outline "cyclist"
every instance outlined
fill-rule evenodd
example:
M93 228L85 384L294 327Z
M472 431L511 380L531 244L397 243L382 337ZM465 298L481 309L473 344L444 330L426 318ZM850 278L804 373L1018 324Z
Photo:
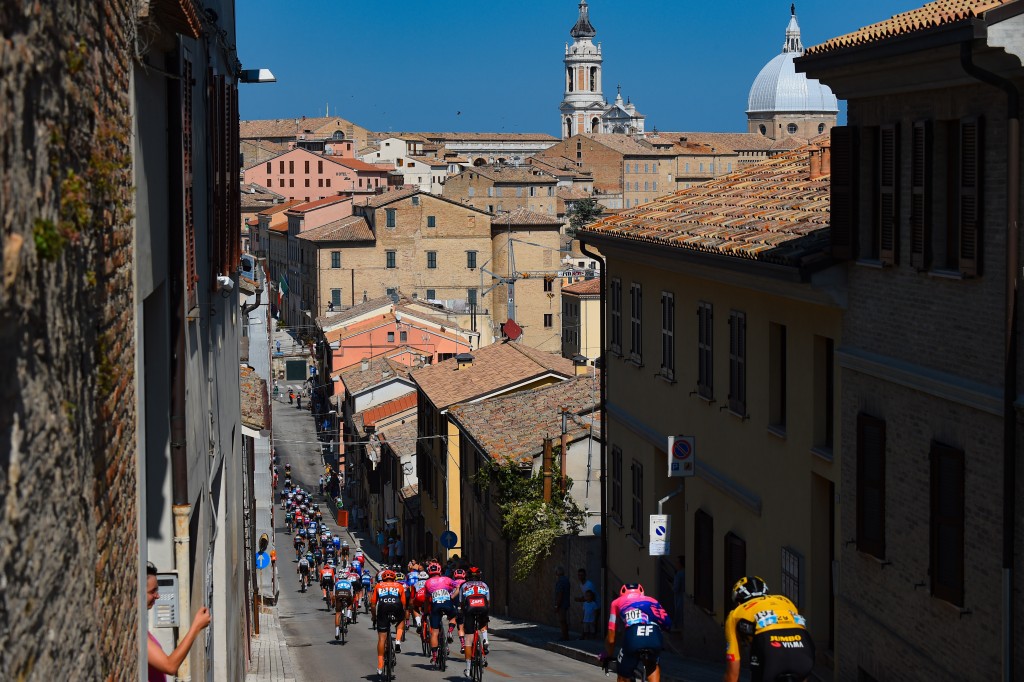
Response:
M296 554L296 559L301 558L305 548L305 532L301 528L294 537L293 543Z
M293 530L293 525L294 517L292 511L287 511L285 515L286 531L287 534L291 534Z
M617 682L631 682L637 665L641 662L641 651L648 650L653 655L644 663L653 664L653 670L647 670L647 679L653 682L660 682L659 656L663 647L662 630L670 631L671 621L667 613L657 600L645 595L642 585L634 582L621 586L620 596L611 603L604 651L598 658L605 667L612 657L619 620L624 627L623 641L617 661Z
M769 594L769 589L764 580L756 576L747 576L739 580L732 588L732 597L735 607L728 616L725 627L727 645L725 682L735 682L739 679L740 661L739 637L751 642L750 649L751 682L775 681L779 675L788 675L797 680L806 680L812 670L815 657L815 647L806 626L806 622L792 602L784 596Z
M456 614L452 595L453 587L451 579L443 575L441 566L436 562L432 562L427 566L428 579L425 586L428 607L427 608L430 617L431 639L431 662L436 664L438 647L438 634L440 630L442 615L447 615L450 623L455 618ZM452 637L448 635L448 642Z
M333 586L335 582L335 571L332 559L323 565L319 572L321 586L323 597L329 608L333 607Z
M370 595L373 583L373 578L368 570L363 570L359 580L361 584L361 590L365 604L369 604Z
M449 621L449 640L450 642L453 629L457 624L460 643L460 649L465 649L464 619L464 615L462 610L459 606L458 600L459 590L462 584L466 582L466 571L462 568L456 568L452 573L453 590L452 594L455 599L457 613L454 625Z
M342 541L340 549L341 549L341 555L343 559L348 560L349 558L349 546L347 541Z
M406 606L404 587L395 580L395 572L386 568L381 574L381 581L375 585L371 597L372 611L378 635L377 646L377 673L379 677L383 673L386 636L393 624L397 624L397 634L395 642L395 652L401 653L401 639L404 629L404 625Z
M348 574L340 572L334 584L334 597L335 619L336 628L335 635L335 640L339 640L342 621L343 617L346 624L352 620L352 611L351 607L354 597L353 583Z
M300 585L304 591L308 584L311 567L310 562L307 556L300 557L297 568L297 572L300 576Z
M472 565L469 570L469 579L462 582L457 593L457 600L459 604L463 620L464 635L460 634L460 640L465 654L466 676L470 676L471 659L473 655L472 636L479 630L484 656L489 652L487 630L490 599L489 587L484 581L481 569ZM456 573L466 573L460 569ZM483 665L487 665L485 657ZM465 643L469 637L469 644Z

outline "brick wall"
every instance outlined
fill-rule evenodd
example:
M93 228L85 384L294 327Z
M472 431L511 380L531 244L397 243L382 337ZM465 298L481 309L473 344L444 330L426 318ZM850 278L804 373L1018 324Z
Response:
M0 590L0 668L9 679L138 679L138 589L133 312L129 73L131 68L132 2L109 0L96 3L6 3L0 10L5 37L1 80L5 105L0 121L0 204L4 205L2 235L3 277L0 289L0 342L4 346L5 369L0 382L0 484L6 502L0 509L0 557L6 582ZM74 614L75 627L67 627L67 615Z

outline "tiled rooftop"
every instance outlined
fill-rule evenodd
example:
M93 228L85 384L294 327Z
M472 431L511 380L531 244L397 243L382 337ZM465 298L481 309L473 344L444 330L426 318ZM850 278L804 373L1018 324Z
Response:
M409 187L409 188L387 191L380 194L367 197L363 205L373 208L378 208L395 201L420 193L419 187Z
M323 329L336 329L342 326L349 321L361 316L379 309L386 313L394 303L389 297L382 297L362 302L344 311L329 315L322 316L317 318L317 324Z
M397 398L388 401L376 406L367 409L363 411L363 418L364 426L373 426L378 421L401 413L414 408L417 406L417 395L416 391L411 391Z
M637 140L628 135L607 133L594 133L581 136L592 140L618 152L628 155L658 156L673 155L673 152L656 149L651 145Z
M584 280L565 286L561 288L562 293L567 293L582 296L593 296L600 295L601 287L601 282L600 278L591 278L593 279Z
M318 242L351 241L374 241L374 236L365 217L361 216L348 216L321 226L303 231L297 237L304 240Z
M574 187L566 187L562 186L557 188L556 189L556 196L561 199L571 201L589 198L593 195L581 189Z
M565 406L574 417L568 432L570 443L589 434L589 415L597 416L600 396L598 381L595 376L580 376L552 385L473 403L457 405L451 408L451 415L494 461L500 462L515 461L521 463L532 462L534 456L543 451L543 438L558 438L561 433L561 408ZM595 437L600 437L600 422L595 422Z
M295 206L305 203L303 200L300 200L290 200L270 207L260 212L258 215L271 216L289 209Z
M412 377L438 409L444 409L454 404L467 401L523 382L553 372L566 377L574 376L574 367L571 361L554 354L536 350L522 344L505 342L499 342L470 351L473 357L472 366L459 369L455 357L440 363L415 370Z
M589 233L697 251L797 266L822 252L828 245L830 175L824 175L814 180L809 179L809 148L801 148L769 159L688 189L681 190L620 214L603 218L581 230L581 234ZM819 145L828 146L825 139Z
M351 197L346 196L334 195L311 201L298 204L289 209L289 212L302 213L338 203L351 200Z
M276 138L281 137L294 137L307 131L315 131L325 126L335 123L343 127L352 123L336 117L302 117L298 118L251 120L240 121L240 139Z
M358 172L388 172L394 169L393 165L387 164L372 164L356 159L334 156L325 156L324 159L329 160L337 164Z
M659 145L669 141L678 146L677 153L688 144L707 145L718 150L729 150L738 152L747 151L765 151L771 149L774 140L757 133L718 133L696 132L668 132L658 131L657 136Z
M434 157L422 156L414 156L416 155L408 157L411 159L429 166L443 166L447 165L448 161L444 159Z
M397 423L391 424L377 432L378 440L388 443L394 453L400 457L404 455L412 455L416 453L417 431L417 425L415 417Z
M474 173L498 183L535 184L554 184L558 181L554 176L538 168L532 166L482 165L467 169L464 173Z
M349 394L358 394L371 387L395 380L397 378L408 380L411 367L390 358L399 349L389 349L388 353L379 355L368 360L368 369L362 370L362 363L357 364L350 368L346 368L340 375L346 390Z
M896 37L924 31L977 17L992 9L1009 4L1015 0L936 0L916 9L894 15L887 19L835 38L810 48L806 51L806 55L819 55L861 45L882 42Z
M520 206L508 212L498 214L492 220L492 228L497 229L503 226L510 225L534 225L561 226L562 222L554 215L535 212Z
M405 140L407 135L415 135L431 141L453 142L462 141L542 141L556 143L558 139L548 134L538 133L486 133L464 132L422 132L418 133L378 133L382 138L389 137L400 137Z

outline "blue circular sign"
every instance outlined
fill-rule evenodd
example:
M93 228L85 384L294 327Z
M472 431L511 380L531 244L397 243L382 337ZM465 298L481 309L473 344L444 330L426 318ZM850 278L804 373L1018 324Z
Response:
M451 531L444 531L439 537L439 541L442 547L446 549L453 549L457 544L457 535Z
M599 537L601 535L602 529L602 525L600 524L595 524L593 528L593 533L594 535Z
M267 568L270 564L270 558L267 552L260 552L255 555L257 569L263 569Z

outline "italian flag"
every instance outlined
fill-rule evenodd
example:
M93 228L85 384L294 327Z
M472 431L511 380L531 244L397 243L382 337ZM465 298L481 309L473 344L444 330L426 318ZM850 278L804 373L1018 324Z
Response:
M283 307L283 297L287 295L289 290L286 278L284 275L282 275L279 282L278 303L278 308Z

